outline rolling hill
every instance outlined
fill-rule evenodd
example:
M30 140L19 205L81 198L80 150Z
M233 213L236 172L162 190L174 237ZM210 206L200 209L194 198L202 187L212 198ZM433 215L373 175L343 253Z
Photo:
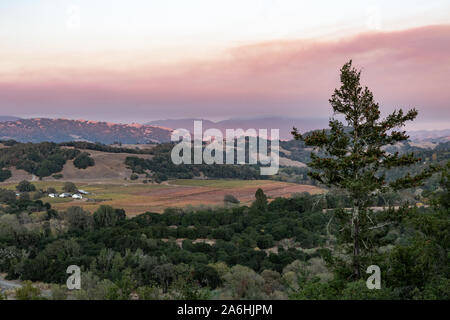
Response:
M13 116L8 116L0 115L0 122L12 121L16 121L21 119L20 118Z
M54 142L79 141L102 142L100 143L111 144L115 142L128 143L143 143L166 142L170 141L170 137L171 129L158 126L134 124L123 124L93 121L60 119L36 118L32 119L21 119L13 121L8 121L0 122L0 140L8 140L10 139L22 142L40 142L47 141Z

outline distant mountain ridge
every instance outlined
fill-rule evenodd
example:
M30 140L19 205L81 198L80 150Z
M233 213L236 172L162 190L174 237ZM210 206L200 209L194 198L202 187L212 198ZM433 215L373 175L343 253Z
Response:
M166 142L170 141L171 129L155 126L136 124L123 124L94 121L42 118L35 118L31 119L21 119L13 121L8 121L0 122L0 140L6 140L11 139L22 142L40 142L47 141L54 142L81 141L100 142L106 144L110 144L117 142L133 144L138 143L153 143Z
M409 136L411 141L420 142L443 142L450 141L450 129L446 129L442 130L429 130L409 131L407 132Z
M0 115L0 122L10 121L14 121L22 119L21 118L13 116L4 116Z
M202 120L203 131L214 127L225 133L225 129L236 129L240 128L246 130L252 128L257 130L262 129L275 129L280 129L280 140L292 140L291 132L293 127L298 128L301 133L328 127L328 119L312 118L301 119L297 118L271 117L232 119L217 121L191 118L179 119L171 119L151 121L144 124L123 124L100 121L39 118L25 119L9 116L0 116L0 140L13 139L22 142L39 142L48 141L55 142L82 141L97 142L108 144L119 142L128 144L169 142L171 132L176 129L183 128L193 132L194 120ZM444 130L431 130L409 131L410 141L418 143L436 143L450 141L450 129Z
M217 128L223 132L227 129L236 129L241 128L245 130L250 128L259 129L280 129L280 139L285 140L289 140L293 139L291 132L294 126L302 133L324 128L328 128L328 119L322 118L302 118L268 117L256 118L238 119L231 119L214 122L210 120L189 118L181 119L172 119L158 120L145 123L151 125L158 125L175 129L183 128L193 132L194 120L202 120L203 130L211 128ZM431 142L436 143L450 141L450 129L444 130L431 130L409 131L407 132L412 142Z
M268 117L254 117L256 118L229 119L215 122L210 120L202 119L171 119L151 121L146 123L148 125L158 125L175 129L183 128L193 132L194 120L202 120L203 130L214 128L218 129L225 133L225 129L238 129L240 128L246 130L252 128L257 130L262 129L268 129L268 133L270 134L270 129L279 129L280 139L285 140L290 140L293 138L291 134L293 127L298 128L300 132L305 132L328 126L328 119L323 118L304 118Z

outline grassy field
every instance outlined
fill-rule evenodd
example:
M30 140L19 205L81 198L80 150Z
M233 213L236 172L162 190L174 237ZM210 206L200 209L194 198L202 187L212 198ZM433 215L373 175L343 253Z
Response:
M250 204L254 199L254 194L258 188L262 188L269 198L286 197L298 192L319 193L323 190L313 186L266 180L227 180L174 180L160 184L144 184L140 182L135 182L120 180L86 181L76 182L77 187L91 193L81 200L76 200L69 198L54 198L44 197L42 201L51 203L53 207L59 210L63 210L71 206L80 206L92 212L103 204L125 209L128 215L134 215L148 211L155 212L161 212L166 208L171 207L202 206L200 205L213 206L223 205L223 199L226 194L231 194L240 200L242 204ZM38 188L45 190L51 186L61 193L64 181L37 181L32 183ZM1 188L15 189L16 183L12 184L0 184Z
M178 180L173 180L169 182L170 185L189 186L201 187L224 188L239 188L245 186L250 187L252 186L259 187L263 185L269 185L273 183L273 181L267 180L244 180L222 179L209 180L197 179L176 179Z
M95 166L84 169L79 169L75 167L72 160L68 160L60 174L62 174L64 180L75 181L90 181L123 180L130 177L132 171L126 167L125 162L126 157L130 156L142 158L146 159L150 159L153 155L141 154L115 153L110 153L92 150L81 150L89 153L91 157L95 160ZM8 181L12 183L19 182L22 180L37 181L38 178L25 171L13 168L9 168L12 173L12 177ZM51 176L42 178L43 181L55 182L56 180Z

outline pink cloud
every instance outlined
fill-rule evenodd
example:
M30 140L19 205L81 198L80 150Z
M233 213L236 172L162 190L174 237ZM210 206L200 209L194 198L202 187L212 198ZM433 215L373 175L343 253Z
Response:
M95 115L120 119L125 107L129 116L139 119L198 116L209 117L224 117L244 115L270 114L292 116L319 116L328 117L330 113L328 99L334 88L338 86L339 69L348 59L353 59L355 65L363 70L363 83L369 86L385 111L389 111L396 107L418 107L423 119L448 119L450 115L450 25L440 25L393 32L371 32L353 37L324 42L311 40L289 40L260 43L232 48L221 57L203 61L181 63L171 67L143 66L124 71L112 71L104 67L87 69L70 67L29 74L13 81L0 80L0 105L2 111L12 105L14 114L37 114L38 110L47 115L52 113L87 117Z

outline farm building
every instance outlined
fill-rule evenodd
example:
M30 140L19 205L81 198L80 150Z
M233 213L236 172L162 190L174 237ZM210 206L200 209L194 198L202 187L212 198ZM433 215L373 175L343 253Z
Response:
M69 193L63 193L58 196L61 198L71 197L73 195Z

